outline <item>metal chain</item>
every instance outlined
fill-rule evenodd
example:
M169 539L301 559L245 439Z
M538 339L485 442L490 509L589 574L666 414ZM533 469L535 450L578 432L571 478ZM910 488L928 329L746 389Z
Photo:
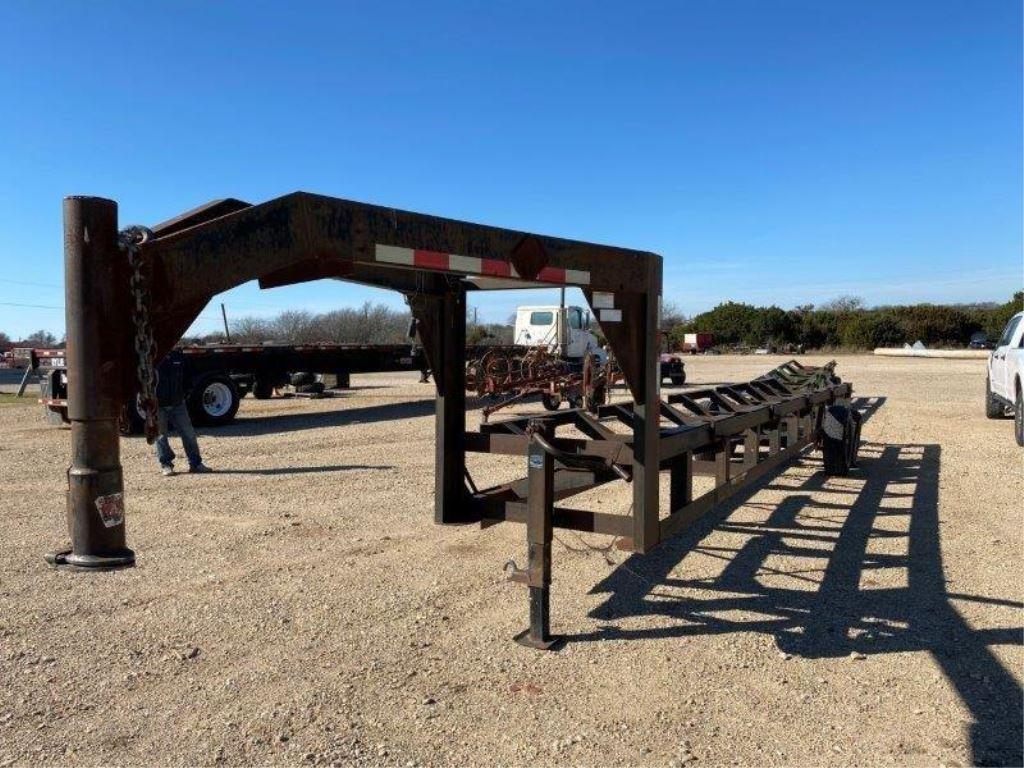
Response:
M145 422L144 429L147 443L153 444L158 434L157 418L156 377L154 359L156 350L149 318L149 296L142 268L140 246L152 237L152 231L142 226L130 226L119 232L119 247L126 253L131 271L129 283L133 298L132 317L135 332L134 345L137 358L136 372L139 389L138 401L143 411Z

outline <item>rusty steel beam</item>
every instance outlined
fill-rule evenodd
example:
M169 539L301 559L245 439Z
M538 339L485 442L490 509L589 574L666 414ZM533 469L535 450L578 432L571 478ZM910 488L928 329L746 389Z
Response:
M68 380L68 417L71 423L71 463L67 475L68 486L66 501L70 548L46 557L51 564L78 569L113 569L134 565L136 555L126 546L122 471L119 455L119 417L121 402L116 379L121 372L134 370L121 352L131 341L127 292L118 288L128 285L127 263L118 248L117 205L113 201L92 197L70 197L64 200L65 291L66 299L66 364L73 373Z

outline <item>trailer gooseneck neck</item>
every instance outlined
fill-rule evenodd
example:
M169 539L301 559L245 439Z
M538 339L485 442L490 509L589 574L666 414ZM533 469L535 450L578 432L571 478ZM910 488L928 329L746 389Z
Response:
M552 528L564 527L617 535L623 548L644 553L698 517L734 489L816 441L825 443L827 465L841 473L855 457L856 416L846 407L851 387L835 380L831 368L809 369L792 362L751 383L660 397L658 325L662 263L656 254L485 226L298 192L254 206L232 199L212 202L156 227L137 248L156 358L166 353L215 294L255 278L266 288L330 277L401 291L412 310L436 385L435 521L443 524L518 521L527 523L530 565L512 576L530 588L530 627L521 639L534 647L548 647ZM136 358L128 260L119 248L116 203L99 198L73 197L65 199L69 406L72 429L72 469L69 475L68 512L71 548L51 561L79 568L114 568L132 564L135 555L126 546L117 418L121 405L135 389ZM603 330L633 401L559 412L534 419L508 419L467 432L465 419L466 291L564 285L579 286ZM480 490L466 470L466 451L521 455L528 473L521 481ZM616 516L559 507L555 502L610 481L630 482L633 501L629 515ZM714 472L717 490L694 501L691 475L704 471ZM659 472L671 472L669 515L659 515ZM586 437L559 435L572 427ZM615 420L625 432L609 428Z

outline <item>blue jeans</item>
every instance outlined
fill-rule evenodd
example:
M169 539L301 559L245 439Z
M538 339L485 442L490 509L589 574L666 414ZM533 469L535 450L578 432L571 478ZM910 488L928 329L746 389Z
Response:
M159 435L155 443L156 454L161 466L172 466L175 455L169 444L168 433L170 427L175 428L180 436L190 467L195 467L203 462L201 456L196 435L185 404L180 404L175 406L165 407L159 407L157 415Z

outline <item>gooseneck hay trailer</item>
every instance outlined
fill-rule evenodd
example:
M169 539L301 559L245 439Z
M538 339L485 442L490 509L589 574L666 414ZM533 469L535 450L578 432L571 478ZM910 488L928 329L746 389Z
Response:
M153 232L137 226L119 233L116 202L92 197L70 197L64 201L68 390L72 453L67 496L70 548L49 558L56 565L80 569L108 569L132 565L136 554L127 546L118 418L123 404L138 391L150 411L153 365L173 346L212 297L253 278L267 288L329 277L401 291L411 307L436 388L435 521L442 524L526 523L527 566L511 568L511 578L529 588L530 622L519 640L536 648L550 647L549 598L553 528L567 528L616 536L620 548L646 553L738 489L816 442L823 447L826 471L843 474L855 459L860 421L849 405L851 386L836 379L831 366L811 369L792 362L750 382L660 396L658 327L663 262L657 254L514 231L300 192L255 205L228 198L185 213ZM495 421L473 431L466 428L466 296L469 291L559 285L579 287L601 326L633 400ZM518 456L526 472L521 480L489 486L466 470L467 451ZM619 515L572 508L566 504L574 495L610 483L630 483L632 506ZM695 498L692 477L702 472L714 477L714 490ZM659 474L669 473L669 499L659 499Z

